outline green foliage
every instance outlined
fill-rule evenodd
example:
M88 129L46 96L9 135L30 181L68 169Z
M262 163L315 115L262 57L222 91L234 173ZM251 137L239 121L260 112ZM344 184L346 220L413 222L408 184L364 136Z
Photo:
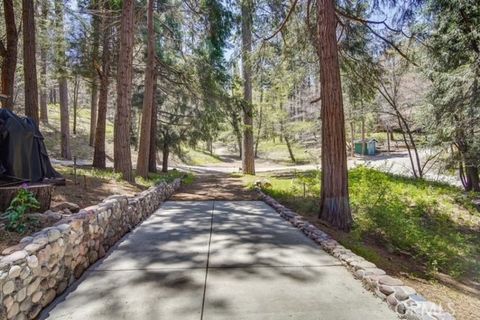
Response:
M10 204L10 205L6 211L7 217L8 217L7 230L22 233L27 229L25 213L32 209L38 209L40 204L35 197L34 194L22 187L18 191L17 195L13 199Z
M449 149L452 145L456 147L449 154L455 163L463 163L463 167L480 167L480 140L477 135L480 127L480 119L477 115L480 111L480 40L479 36L480 14L480 5L474 1L457 1L429 0L426 7L431 23L423 23L422 28L430 35L427 39L428 44L424 61L424 72L432 82L429 98L430 106L426 112L429 121L428 128L433 138L431 143Z
M210 152L200 149L194 149L186 147L182 148L182 152L180 156L183 162L189 165L204 165L211 164L222 163L222 161L219 157L209 153Z
M412 179L388 174L364 167L360 167L351 170L349 174L349 183L351 202L355 222L353 229L343 244L360 254L378 259L366 243L365 239L374 239L376 243L381 243L387 251L410 255L414 261L424 264L428 272L442 271L456 277L468 275L480 278L479 248L480 237L476 231L480 224L480 216L472 204L473 195L466 194L456 188L444 184ZM320 173L315 170L284 177L269 177L272 187L264 190L270 195L301 213L315 218L318 213L318 199L320 192ZM303 187L304 183L307 191L304 196ZM476 221L471 224L464 223L469 220Z

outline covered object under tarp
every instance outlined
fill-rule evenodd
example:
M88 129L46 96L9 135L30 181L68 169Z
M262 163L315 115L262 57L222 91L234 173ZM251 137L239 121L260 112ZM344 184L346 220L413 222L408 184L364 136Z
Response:
M64 183L64 179L59 173L55 171L50 162L44 142L44 139L37 126L32 119L25 117L20 117L8 109L0 109L0 186L13 185L26 182L31 183L49 183L60 184Z

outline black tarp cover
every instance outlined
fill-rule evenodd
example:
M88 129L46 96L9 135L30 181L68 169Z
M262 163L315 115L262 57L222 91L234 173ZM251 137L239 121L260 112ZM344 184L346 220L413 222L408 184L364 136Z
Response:
M59 173L55 171L50 162L44 142L44 139L37 126L32 119L25 117L20 117L8 109L0 109L0 178L16 178L26 182L34 183L39 182L53 182L58 183L64 179Z

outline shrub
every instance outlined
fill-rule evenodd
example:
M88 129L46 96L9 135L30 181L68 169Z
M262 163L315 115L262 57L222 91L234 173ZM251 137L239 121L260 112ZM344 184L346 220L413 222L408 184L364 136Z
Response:
M22 187L18 192L14 199L13 198L11 202L9 207L6 212L8 219L7 230L22 233L26 230L26 220L25 213L32 209L37 209L40 207L38 202L33 193Z
M428 272L442 271L454 276L471 275L475 278L480 277L479 249L480 237L475 231L478 226L470 226L462 223L463 219L479 214L471 204L472 195L466 194L457 188L443 184L398 176L363 167L358 167L349 171L349 184L351 205L354 218L354 226L348 237L348 247L358 252L368 247L366 239L373 239L389 251L410 255L414 261L426 266ZM318 214L318 204L320 192L320 171L309 171L296 174L292 177L269 177L273 187L263 190L302 214L313 217Z

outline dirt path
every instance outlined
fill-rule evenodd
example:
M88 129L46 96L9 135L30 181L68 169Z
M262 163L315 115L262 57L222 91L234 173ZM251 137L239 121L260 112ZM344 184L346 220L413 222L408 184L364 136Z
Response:
M172 196L171 200L258 200L258 195L253 191L246 189L241 179L230 175L231 174L211 173L196 174L195 181L191 184L182 186L177 193Z

